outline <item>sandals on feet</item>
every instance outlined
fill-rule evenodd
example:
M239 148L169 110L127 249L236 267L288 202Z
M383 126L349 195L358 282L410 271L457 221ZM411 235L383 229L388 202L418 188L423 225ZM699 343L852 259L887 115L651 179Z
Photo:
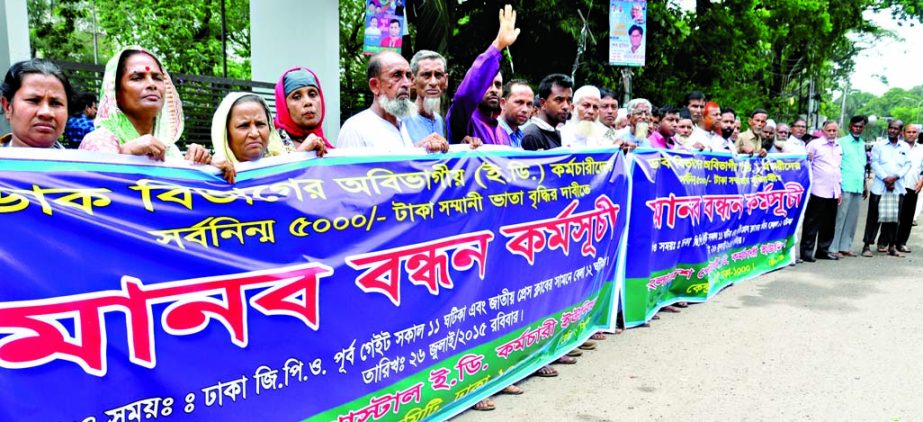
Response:
M581 350L577 349L573 349L566 354L567 357L578 357L583 355L583 353Z
M488 399L484 399L475 404L472 409L479 411L490 411L495 410L496 406L492 401Z
M600 341L602 340L606 340L606 336L601 332L596 332L598 333L594 333L590 338L592 340Z
M858 256L856 254L851 252L852 251L839 251L839 255L843 257L854 257Z
M668 306L664 306L661 310L665 312L675 313L679 313L681 311L680 310L673 306L667 305Z
M585 350L595 350L597 346L595 342L591 341L587 341L577 347L580 349Z
M677 302L677 303L672 306L674 306L680 308L685 308L689 307L688 302Z
M562 356L552 363L570 365L577 364L577 360L575 358L568 356Z
M868 248L864 248L862 251L861 255L864 257L872 257L874 256L870 249Z
M535 372L535 375L541 377L556 377L559 375L556 369L550 366L546 365L541 368Z
M895 249L891 249L888 251L888 255L890 256L902 258L905 257Z
M515 395L520 395L524 393L523 389L515 385L509 385L499 392L500 394Z

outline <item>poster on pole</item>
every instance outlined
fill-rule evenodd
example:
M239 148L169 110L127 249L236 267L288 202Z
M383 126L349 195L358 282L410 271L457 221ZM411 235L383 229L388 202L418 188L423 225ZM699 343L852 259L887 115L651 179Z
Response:
M610 65L623 66L644 66L645 62L646 36L646 0L610 0L610 17L609 28L610 32L609 49L609 59Z
M392 51L400 53L402 45L402 38L406 31L404 13L404 0L367 0L366 9L363 52L369 56L384 51Z

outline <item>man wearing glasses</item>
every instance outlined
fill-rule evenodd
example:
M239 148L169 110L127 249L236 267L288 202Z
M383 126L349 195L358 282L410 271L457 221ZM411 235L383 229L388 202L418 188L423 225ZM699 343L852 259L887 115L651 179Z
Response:
M650 128L650 122L652 115L652 105L648 100L641 98L637 98L630 101L626 104L628 115L629 125L621 130L616 135L616 140L615 145L630 150L637 146L646 147L650 146L648 139Z
M806 134L807 132L807 125L804 119L799 118L792 123L791 128L791 133L790 140L796 140L800 142L803 147L811 138L811 136Z

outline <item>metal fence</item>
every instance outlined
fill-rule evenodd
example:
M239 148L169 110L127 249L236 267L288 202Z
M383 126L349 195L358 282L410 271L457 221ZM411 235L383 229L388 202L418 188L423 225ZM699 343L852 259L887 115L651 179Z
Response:
M212 116L218 105L225 95L231 92L251 92L265 98L274 114L275 112L274 83L182 74L170 74L183 104L185 129L178 146L184 150L187 143L197 143L210 148L210 135ZM99 94L105 67L101 65L67 62L56 62L63 70L74 87L78 92Z

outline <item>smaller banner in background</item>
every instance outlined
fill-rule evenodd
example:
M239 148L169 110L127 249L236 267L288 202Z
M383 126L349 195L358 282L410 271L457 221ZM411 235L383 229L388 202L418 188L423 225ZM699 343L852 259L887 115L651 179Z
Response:
M735 158L727 154L697 154L675 153L663 150L638 150L633 154L631 208L627 247L623 307L626 327L640 325L652 318L661 307L681 301L704 302L727 286L788 265L792 262L798 224L805 208L810 188L810 171L804 155L771 155L765 158L752 157Z

